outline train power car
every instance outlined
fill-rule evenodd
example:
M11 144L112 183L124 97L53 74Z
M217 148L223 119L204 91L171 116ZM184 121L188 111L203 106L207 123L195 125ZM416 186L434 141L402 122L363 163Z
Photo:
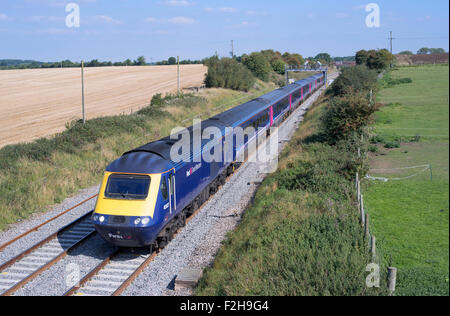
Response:
M223 152L231 152L232 158L219 161L206 162L203 158L203 152L212 150L204 140L196 151L191 144L190 156L182 162L171 161L171 149L176 141L167 137L125 153L106 168L92 220L97 231L108 243L120 247L163 247L169 242L177 229L185 225L187 216L193 214L218 188L240 163L234 160L247 146L251 139L246 138L243 144L239 146L232 140L233 144L223 142ZM221 135L216 135L216 139L208 140L209 144L216 140L227 139L225 133L238 127L245 128L252 126L262 132L268 131L270 127L278 125L312 93L324 84L324 74L318 74L276 90L217 115L201 123L201 133L210 126L221 130ZM193 136L194 127L190 126L187 130Z

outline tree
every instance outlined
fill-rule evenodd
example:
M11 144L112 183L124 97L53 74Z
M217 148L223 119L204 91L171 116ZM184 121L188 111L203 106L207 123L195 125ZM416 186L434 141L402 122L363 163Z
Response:
M268 81L269 79L269 74L272 70L272 68L269 62L264 56L262 53L252 53L251 55L242 59L243 64L258 78L264 81Z
M324 63L328 64L332 62L332 60L331 56L327 53L321 53L317 55L316 54L315 60L317 60L323 63Z
M140 56L140 58L139 56L135 63L136 65L141 66L146 65L146 60L144 56Z
M204 63L208 68L208 72L205 79L205 85L208 87L212 87L227 88L236 90L247 91L253 86L255 79L250 70L246 68L243 64L231 58L224 58L220 59L216 56L214 56L205 60Z
M398 54L400 55L414 55L413 52L412 52L408 50L404 51L403 51Z
M168 60L168 64L171 65L175 65L177 63L177 59L174 57L170 57Z
M422 47L424 48L420 48L417 53L418 54L429 54L430 52L430 48L426 47Z
M371 69L380 70L386 69L393 61L393 55L386 49L383 49L379 50L370 50L368 53L368 59L366 63L367 67Z
M445 50L442 48L431 48L430 51L431 54L441 54L445 53Z
M355 60L357 65L366 65L367 61L369 56L368 57L368 52L365 50L361 50L356 53Z
M277 73L281 75L284 75L285 73L285 62L280 58L273 58L271 62L272 69Z
M290 66L299 67L305 63L305 61L303 57L299 54L292 54L287 52L282 55L283 60Z
M356 53L355 59L357 65L366 65L369 69L381 70L386 69L393 62L394 58L392 54L386 49L379 50L371 50L367 51L365 50L361 50Z

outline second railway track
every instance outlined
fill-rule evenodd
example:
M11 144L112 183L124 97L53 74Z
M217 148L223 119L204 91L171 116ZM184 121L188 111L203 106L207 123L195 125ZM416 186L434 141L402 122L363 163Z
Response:
M5 296L11 295L56 263L91 237L96 234L96 232L91 222L92 211L91 211L53 234L47 237L0 266L0 295Z

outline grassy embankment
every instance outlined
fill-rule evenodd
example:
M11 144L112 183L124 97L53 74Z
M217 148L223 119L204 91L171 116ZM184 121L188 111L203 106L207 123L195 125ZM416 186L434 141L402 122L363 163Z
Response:
M392 79L411 78L412 82L383 88L379 95L379 100L387 105L377 114L374 130L377 136L375 140L381 143L372 146L371 167L375 169L388 169L431 164L433 173L432 182L429 169L413 178L397 181L367 183L363 190L366 206L371 218L372 231L377 237L378 249L385 264L393 265L399 269L396 295L449 295L449 133L449 105L448 101L449 75L448 65L399 68L388 74ZM419 168L410 170L382 170L372 171L371 175L389 178L403 178L417 173L425 168ZM385 147L395 147L390 150Z
M31 143L7 146L0 149L0 229L5 229L7 225L26 218L34 213L46 211L49 205L58 203L82 189L100 183L105 166L128 150L168 135L175 126L189 126L193 117L207 118L276 88L274 84L258 81L258 89L253 89L248 93L222 89L207 89L194 96L189 94L183 98L169 100L161 107L147 107L134 114L99 118L87 121L86 126L73 121L66 131L53 137L40 139Z
M244 213L242 221L237 229L229 234L212 267L207 269L196 290L196 295L338 295L373 295L384 294L385 283L382 279L382 289L370 289L366 287L366 267L371 261L367 244L358 216L354 179L354 175L361 161L356 158L355 147L347 142L333 146L321 141L320 133L321 117L329 102L329 98L322 98L309 111L304 121L281 155L277 172L268 176L259 188L252 206Z

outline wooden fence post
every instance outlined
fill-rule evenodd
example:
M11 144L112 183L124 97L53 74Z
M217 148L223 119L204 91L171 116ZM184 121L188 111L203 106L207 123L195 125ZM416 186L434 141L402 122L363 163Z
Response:
M366 216L365 219L365 236L368 237L369 237L370 233L369 228L369 214L367 213L364 215Z
M388 282L390 295L393 295L394 291L395 293L396 286L397 268L391 267L389 267L388 270Z
M365 215L364 206L363 195L361 195L360 200L360 209L361 223L364 228L365 225Z
M371 252L373 257L377 256L376 255L376 239L374 235L372 235L371 238Z
M362 202L361 201L361 192L360 181L358 181L357 190L358 199L358 203Z

